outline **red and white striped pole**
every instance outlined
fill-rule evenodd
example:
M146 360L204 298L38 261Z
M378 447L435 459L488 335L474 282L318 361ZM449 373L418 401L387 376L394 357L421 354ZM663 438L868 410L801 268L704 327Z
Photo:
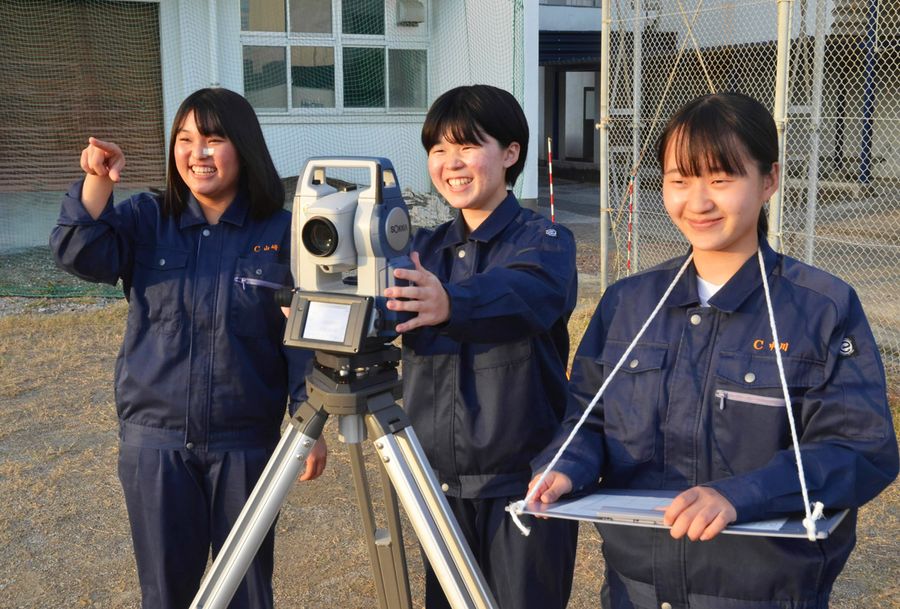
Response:
M633 226L634 194L634 186L635 174L629 175L628 186L628 212L627 235L627 250L626 271L626 275L630 276L632 269L632 248Z
M551 218L551 222L555 222L555 214L554 197L553 184L552 161L552 138L548 136L547 139L548 163L549 175L549 185Z

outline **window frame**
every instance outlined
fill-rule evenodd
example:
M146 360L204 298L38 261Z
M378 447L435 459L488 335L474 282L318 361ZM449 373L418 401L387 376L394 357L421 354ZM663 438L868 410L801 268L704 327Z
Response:
M431 54L428 19L414 30L391 23L391 18L396 7L395 3L386 3L385 18L385 33L381 35L343 34L342 27L341 2L332 0L331 5L332 33L304 33L291 31L290 0L285 1L285 32L240 31L240 42L242 65L245 47L275 47L284 49L285 63L284 75L286 87L285 109L253 107L260 117L322 117L388 115L424 115L428 108L392 108L390 96L391 79L390 68L390 50L411 50L424 52L426 76L424 98L429 99L431 64ZM334 107L323 108L293 107L293 86L291 76L291 49L298 46L331 47L334 52ZM344 102L344 50L348 47L380 48L383 52L384 72L384 106L372 107L345 107ZM241 89L246 93L243 69L241 69ZM426 12L429 4L426 0Z

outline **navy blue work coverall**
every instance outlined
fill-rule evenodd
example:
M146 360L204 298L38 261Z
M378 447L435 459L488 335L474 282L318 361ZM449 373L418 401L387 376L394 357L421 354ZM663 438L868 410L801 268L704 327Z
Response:
M576 489L599 479L603 488L684 490L696 485L710 486L734 504L738 522L775 518L804 509L774 349L781 349L811 501L822 501L827 509L852 508L850 513L830 537L821 541L722 534L704 543L672 539L668 530L599 525L608 573L602 600L605 609L658 609L665 602L674 609L826 609L833 584L854 545L857 507L874 497L897 476L897 445L887 401L884 369L858 297L850 286L831 275L773 251L760 235L781 345L773 345L757 256L753 256L702 308L698 301L696 270L690 265L555 469L572 478ZM572 394L582 413L641 327L683 263L683 257L618 282L605 292L576 354L571 383ZM535 462L536 469L545 467L581 413L568 419L558 439Z
M440 279L450 299L451 318L441 326L420 328L403 336L404 407L500 607L511 609L549 609L565 607L570 592L577 536L577 522L535 521L531 536L523 537L503 510L509 502L524 497L531 474L530 461L553 437L565 415L569 340L566 324L575 304L577 285L573 237L568 230L521 206L512 193L469 235L462 216L433 230L420 229L414 236L412 249L420 254L422 265ZM429 609L449 606L430 566L426 566L426 605Z
M112 197L97 221L92 219L81 203L81 181L69 190L50 241L59 266L86 280L114 284L121 277L129 304L126 331L115 369L115 391L120 430L119 471L130 519L144 608L182 609L189 605L199 585L211 547L218 552L277 442L289 394L292 408L305 399L304 378L310 353L281 346L285 318L274 300L274 288L292 284L290 269L290 213L282 210L264 219L252 218L247 197L240 193L214 225L209 225L193 196L180 217L163 216L157 196L144 192L112 206ZM271 608L274 534L271 530L230 607Z

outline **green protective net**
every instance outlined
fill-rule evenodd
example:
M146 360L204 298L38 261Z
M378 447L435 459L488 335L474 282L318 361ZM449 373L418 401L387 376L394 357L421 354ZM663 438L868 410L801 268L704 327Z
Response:
M164 187L167 137L176 108L194 89L222 85L243 94L256 108L272 157L292 197L292 186L306 159L312 156L382 156L392 160L408 201L421 206L434 199L418 134L428 106L442 92L457 85L485 83L504 88L523 99L523 0L468 1L408 0L213 0L144 2L87 0L6 0L0 4L0 187L0 296L58 297L91 295L122 296L121 288L84 282L56 268L47 245L65 190L80 177L79 156L90 135L116 142L126 154L127 165L114 196L118 202L130 194ZM413 218L444 219L445 214L413 210Z

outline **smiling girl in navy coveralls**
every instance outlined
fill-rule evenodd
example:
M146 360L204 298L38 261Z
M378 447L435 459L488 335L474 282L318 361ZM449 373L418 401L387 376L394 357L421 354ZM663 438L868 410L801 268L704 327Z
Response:
M537 493L545 503L601 478L601 487L683 490L664 514L671 531L598 524L607 568L601 602L606 609L826 609L832 587L855 542L856 508L873 498L895 478L898 468L897 446L886 396L885 376L879 353L855 291L837 278L772 250L764 238L762 205L776 191L780 172L775 122L760 103L738 94L716 94L693 100L671 119L660 140L657 154L663 170L663 201L669 216L693 247L693 261L603 396L593 413ZM616 283L605 292L575 356L571 392L583 411L646 320L684 262L683 256ZM810 498L832 509L850 508L851 512L829 537L822 541L719 534L727 524L782 517L805 511L774 350L781 349ZM762 250L781 345L773 345L757 253ZM534 465L545 466L568 434L565 430ZM581 414L566 420L569 431Z
M144 609L185 609L196 593L212 547L213 555L221 547L277 442L288 396L292 409L306 398L303 384L309 353L280 347L285 319L274 300L274 289L293 285L290 273L290 214L282 209L284 193L252 107L243 97L225 89L202 89L187 98L176 113L170 138L166 190L162 197L145 192L113 206L112 191L126 162L117 145L92 138L80 157L86 176L69 190L50 243L61 267L84 279L115 284L121 278L129 305L126 333L116 364L115 390L120 426L119 474L129 514ZM230 608L271 608L274 534L271 530L234 597ZM303 479L317 478L326 464L323 442L309 456Z
M558 521L537 522L530 537L521 536L503 512L510 500L523 495L531 475L530 460L550 441L564 416L568 341L567 322L577 298L574 239L568 230L521 206L506 186L513 184L524 166L529 130L522 109L512 95L494 87L478 85L453 89L440 96L429 109L422 131L422 142L428 153L429 172L436 189L461 215L436 229L416 231L412 247L416 270L395 270L396 277L409 280L416 286L389 288L384 296L411 300L389 300L389 308L417 313L413 319L396 327L403 335L404 407L499 606L505 609L564 609L571 589L578 523ZM426 608L449 607L433 572L426 564Z

